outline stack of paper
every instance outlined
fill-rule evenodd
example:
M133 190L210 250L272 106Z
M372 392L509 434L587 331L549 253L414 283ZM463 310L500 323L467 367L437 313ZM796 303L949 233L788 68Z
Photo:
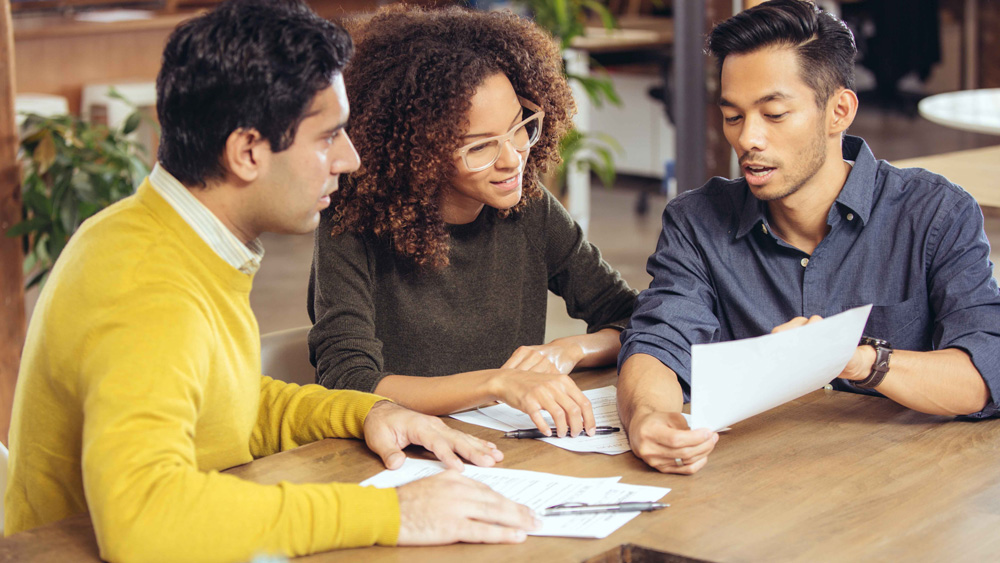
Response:
M530 471L499 468L483 468L466 464L463 475L487 485L503 496L532 508L539 514L547 507L564 503L607 504L625 502L655 502L668 493L671 489L619 483L621 477L595 478L580 478ZM605 538L637 515L637 512L549 516L541 518L542 528L528 535L591 538ZM362 482L361 486L373 486L379 488L393 488L444 471L445 467L442 462L409 459L397 470L386 470Z

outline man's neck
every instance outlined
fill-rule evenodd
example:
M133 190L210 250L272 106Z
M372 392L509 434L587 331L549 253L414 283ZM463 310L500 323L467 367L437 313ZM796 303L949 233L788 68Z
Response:
M185 186L192 194L196 198L214 215L242 242L247 245L258 237L259 233L246 226L247 221L242 219L240 206L236 197L238 191L231 186L221 183L211 184L206 188Z
M839 153L835 161L827 160L833 166L825 166L804 186L793 194L781 199L768 202L768 213L772 230L787 243L811 255L829 231L827 222L829 211L842 190L851 169L850 165L839 158Z

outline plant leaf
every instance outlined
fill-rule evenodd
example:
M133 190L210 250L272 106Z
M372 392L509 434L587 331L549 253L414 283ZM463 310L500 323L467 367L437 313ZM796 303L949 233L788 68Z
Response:
M37 164L38 172L39 176L45 174L55 161L56 157L56 149L54 139L51 131L46 131L37 145L33 154L33 158Z
M50 221L48 217L42 217L36 216L20 222L9 228L6 232L6 236L13 238L23 236L29 233L33 233L37 231L42 227L46 226Z
M139 126L141 122L141 116L138 111L134 111L127 117L121 131L123 135L128 135L135 131Z

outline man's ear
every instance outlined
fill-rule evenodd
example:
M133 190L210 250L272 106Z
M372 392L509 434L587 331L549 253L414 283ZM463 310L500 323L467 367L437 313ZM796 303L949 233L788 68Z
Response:
M856 94L851 90L846 88L842 88L832 96L828 104L829 110L829 120L830 126L828 134L840 134L847 130L854 120L858 109L858 99Z
M224 168L230 173L244 182L251 182L257 179L270 152L268 143L257 130L252 129L238 129L231 132L226 141L222 157Z

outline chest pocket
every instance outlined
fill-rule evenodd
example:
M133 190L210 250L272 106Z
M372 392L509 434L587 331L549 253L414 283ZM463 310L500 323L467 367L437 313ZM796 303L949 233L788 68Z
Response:
M864 332L865 335L887 340L894 348L921 351L931 350L932 331L929 305L923 297L916 297L898 304L873 306Z

